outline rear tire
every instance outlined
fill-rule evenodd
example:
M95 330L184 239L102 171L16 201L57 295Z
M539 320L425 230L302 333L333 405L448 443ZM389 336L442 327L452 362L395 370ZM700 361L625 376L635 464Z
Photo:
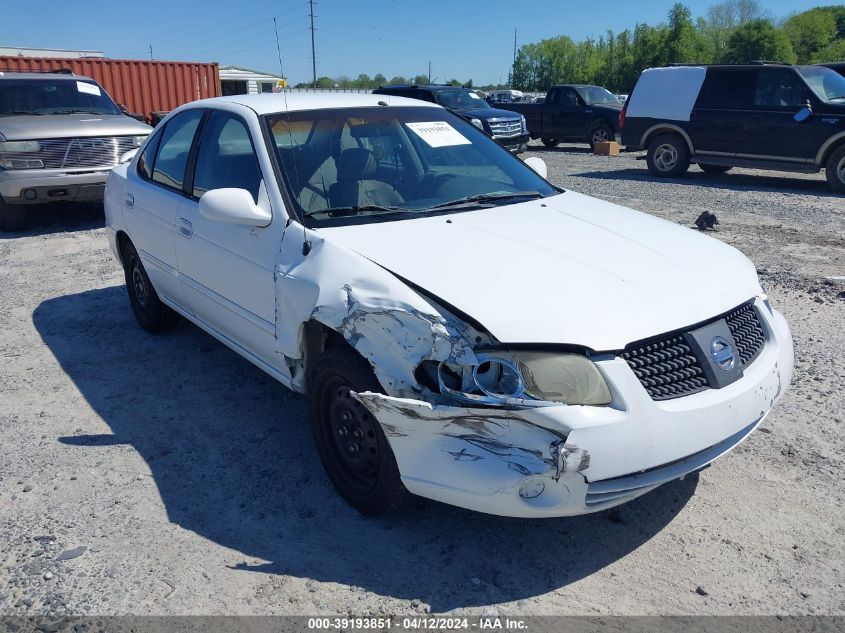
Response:
M394 455L379 423L363 404L352 396L351 392L384 392L369 364L353 350L343 347L329 348L318 358L309 375L310 416L313 436L319 457L328 476L338 493L354 508L365 515L379 515L398 510L410 496L402 483Z
M732 168L731 166L719 165L705 164L699 163L698 165L701 170L709 174L723 174L728 172Z
M121 249L125 275L125 281L132 309L141 327L149 332L156 333L171 329L178 321L178 315L160 300L144 268L140 258L134 246L128 240Z
M548 148L553 148L557 146L560 142L558 139L550 137L542 137L541 140L544 145Z
M690 154L689 149L684 139L675 134L662 134L653 139L648 145L647 156L647 163L649 171L653 176L662 177L677 177L682 175L688 170L690 163Z
M597 143L607 141L615 141L613 129L608 124L599 124L591 130L589 137L589 142L591 150L594 150Z
M826 163L826 176L829 186L832 191L841 193L845 192L845 144L833 152Z
M0 230L9 232L23 230L27 224L27 214L25 208L20 205L12 205L7 203L0 198Z

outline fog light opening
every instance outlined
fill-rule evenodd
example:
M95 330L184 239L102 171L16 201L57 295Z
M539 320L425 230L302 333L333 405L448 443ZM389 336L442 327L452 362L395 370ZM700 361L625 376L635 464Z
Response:
M32 189L28 189L24 191L24 198L27 200L35 200L37 196L37 192Z
M545 483L540 479L527 479L522 483L519 489L519 496L524 499L533 499L539 497L545 490Z

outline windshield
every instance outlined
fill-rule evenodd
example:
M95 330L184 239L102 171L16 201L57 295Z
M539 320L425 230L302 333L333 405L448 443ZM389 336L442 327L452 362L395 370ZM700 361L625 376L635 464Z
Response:
M447 110L429 107L378 107L316 110L266 115L265 121L275 141L275 148L285 187L308 227L402 219L428 214L456 212L554 195L559 192L516 157L475 127Z
M586 105L605 104L619 104L620 102L614 94L610 93L607 89L596 86L582 86L577 88L577 90L583 99Z
M830 68L813 66L797 67L799 72L816 95L821 99L825 101L840 101L845 100L845 78Z
M482 109L492 107L474 91L468 90L443 90L435 92L435 98L438 104L444 107L455 110L470 109Z
M88 80L60 79L25 79L3 78L0 82L0 116L23 115L47 115L76 113L109 114L115 115L120 113L113 101L95 82Z

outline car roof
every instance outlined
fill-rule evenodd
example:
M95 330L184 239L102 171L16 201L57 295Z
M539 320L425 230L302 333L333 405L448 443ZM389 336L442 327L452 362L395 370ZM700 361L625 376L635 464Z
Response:
M390 106L424 107L441 108L439 105L408 98L388 95L353 93L300 92L302 93L268 93L244 95L236 95L206 99L192 102L182 107L212 107L217 103L227 103L243 105L253 110L259 115L281 112L358 107L375 107L385 103Z
M5 79L39 79L62 80L80 80L95 81L87 76L76 75L68 72L21 72L5 70L0 69L0 80Z
M444 85L433 84L423 85L397 84L399 85L380 86L377 90L382 90L401 89L406 90L410 89L427 90L436 90L440 91L445 90L473 90L473 89L460 86Z

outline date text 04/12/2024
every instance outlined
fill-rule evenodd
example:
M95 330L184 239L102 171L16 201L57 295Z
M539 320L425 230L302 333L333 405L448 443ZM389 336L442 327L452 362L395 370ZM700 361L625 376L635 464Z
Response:
M412 631L419 630L501 630L528 631L527 622L523 619L518 617L480 616L472 618L462 617L411 616L399 618L386 617L310 618L308 620L308 630L319 631L334 631L339 630L348 631L357 630L386 631L391 629Z

